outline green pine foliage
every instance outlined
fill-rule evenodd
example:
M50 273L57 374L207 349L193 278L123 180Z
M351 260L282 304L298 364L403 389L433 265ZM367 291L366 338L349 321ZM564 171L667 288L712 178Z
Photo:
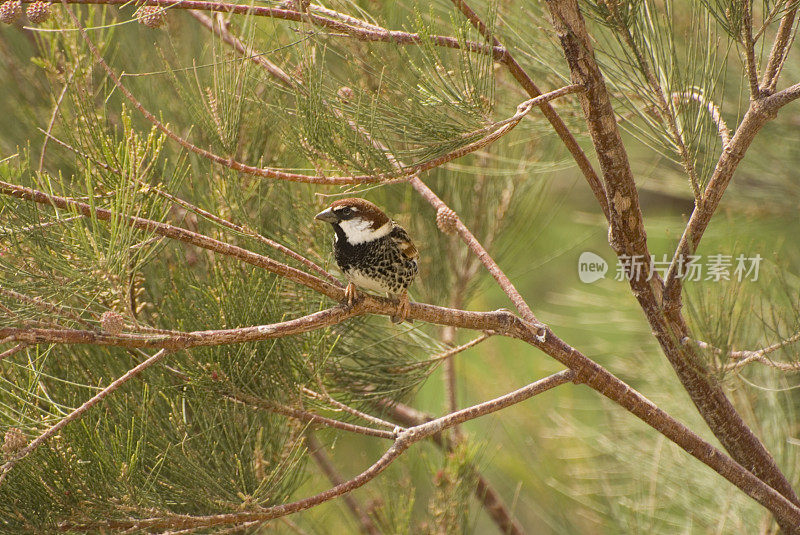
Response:
M509 306L477 259L455 238L438 231L433 208L401 182L335 188L289 183L238 173L183 148L150 121L112 84L77 31L28 32L0 28L0 180L84 202L93 216L0 194L0 326L104 330L103 314L118 314L126 331L150 334L233 328L276 323L320 311L336 304L309 289L229 257L130 227L124 216L169 223L307 270L304 264L280 254L261 238L281 243L335 273L329 228L312 215L340 196L364 196L377 203L410 232L421 253L419 278L411 288L412 300L479 311ZM385 402L402 401L440 415L444 407L439 363L428 358L447 349L438 327L366 316L305 334L271 340L179 350L122 387L20 462L0 485L0 531L38 533L159 516L254 511L299 499L332 486L308 454L305 433L317 426L274 413L270 407L286 406L364 426L364 420L306 392L326 395L359 411L386 418ZM364 42L304 23L249 16L225 16L250 53L271 61L287 74L287 84L214 37L182 10L169 10L166 30L153 30L135 22L133 7L73 6L101 54L145 108L172 132L204 150L244 163L321 176L396 174L399 167L427 163L475 141L528 97L490 55L432 45L430 35L453 35L460 44L485 41L447 0L429 3L336 1L326 6L386 27L420 34L419 46ZM567 386L487 419L465 424L465 440L446 452L418 444L356 497L381 533L483 533L493 529L475 496L476 469L487 473L522 524L550 533L750 533L770 522L764 510L651 430L594 393ZM457 212L551 328L693 428L706 430L661 354L624 283L607 280L591 287L574 282L574 260L582 250L596 250L611 258L604 221L547 122L536 109L500 142L423 174L425 182ZM741 67L743 15L736 2L605 2L581 1L640 185L651 247L656 255L673 251L691 198L680 151L650 77L657 83L704 187L723 145L708 105L712 104L733 127L747 105L748 89ZM796 383L794 375L764 365L732 370L727 352L772 345L800 331L796 243L797 169L797 115L787 111L757 141L726 196L726 220L710 229L702 254L777 251L762 268L761 282L690 283L684 297L693 333L709 344L697 364L724 385L748 422L796 484ZM151 354L154 350L38 343L0 361L0 435L6 436L5 459ZM539 1L474 4L474 8L544 91L570 83L560 47ZM523 345L496 337L458 356L460 405L482 402L559 369ZM362 471L384 452L389 441L327 429L319 433L346 478ZM337 501L262 528L335 534L360 528ZM588 150L578 100L570 97L552 104ZM756 2L755 17L769 35L788 2ZM74 27L63 9L54 5L48 31ZM799 363L797 344L769 354L775 362ZM796 56L785 67L786 80L800 77ZM100 208L121 215L105 221L96 216Z

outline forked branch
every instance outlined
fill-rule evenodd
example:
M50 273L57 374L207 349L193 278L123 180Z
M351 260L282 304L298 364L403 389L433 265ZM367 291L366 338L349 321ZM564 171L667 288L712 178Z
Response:
M679 260L692 254L715 209L736 167L758 131L777 110L762 100L751 101L750 107L735 135L726 146L704 194L702 202L694 210L668 274L665 290L657 276L648 281L646 272L630 277L631 288L650 325L651 329L687 392L716 436L735 459L795 503L800 503L791 485L771 455L742 418L713 377L696 365L697 359L691 348L679 342L688 335L688 327L680 312L680 280L676 271ZM636 187L603 76L595 59L592 42L576 0L547 0L548 6L575 83L582 83L586 90L579 94L589 132L592 137L611 200L611 245L617 254L636 255L649 266L651 262ZM797 525L775 516L785 529Z
M70 530L108 529L121 530L171 530L239 524L256 520L263 521L277 518L305 510L340 496L362 486L374 478L413 444L460 423L492 413L514 404L519 403L571 380L574 372L565 370L493 400L465 409L407 429L399 435L392 446L370 467L356 476L326 491L304 499L255 511L203 516L177 515L142 519L120 520L110 520L85 524L62 524L60 528Z
M540 105L543 113L572 156L587 181L607 220L610 218L609 202L607 193L601 181L584 152L564 122L552 106L545 102ZM541 90L508 50L503 58L503 62L507 67L510 73L526 92L532 97L536 97L542 94ZM502 47L500 42L478 15L464 0L452 0L452 2L478 31L485 38L496 47Z

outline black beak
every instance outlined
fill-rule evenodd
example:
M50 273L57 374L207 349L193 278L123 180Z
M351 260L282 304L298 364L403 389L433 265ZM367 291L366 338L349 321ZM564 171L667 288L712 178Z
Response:
M317 214L314 219L334 224L340 221L339 217L335 214L331 208L327 208L327 209Z

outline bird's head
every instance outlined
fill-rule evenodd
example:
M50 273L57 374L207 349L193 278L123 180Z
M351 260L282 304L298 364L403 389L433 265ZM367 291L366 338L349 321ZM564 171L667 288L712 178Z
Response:
M347 198L335 201L331 206L316 215L315 219L330 223L334 226L338 238L342 235L352 245L368 242L385 236L391 232L392 223L389 217L374 204L364 199L358 198Z

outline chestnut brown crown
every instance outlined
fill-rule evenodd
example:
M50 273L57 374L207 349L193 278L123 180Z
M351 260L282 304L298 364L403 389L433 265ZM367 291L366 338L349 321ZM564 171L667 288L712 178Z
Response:
M346 198L335 201L328 209L321 212L314 217L316 219L336 224L349 220L357 218L370 223L370 227L375 231L390 222L390 218L379 208L371 202L361 198Z

